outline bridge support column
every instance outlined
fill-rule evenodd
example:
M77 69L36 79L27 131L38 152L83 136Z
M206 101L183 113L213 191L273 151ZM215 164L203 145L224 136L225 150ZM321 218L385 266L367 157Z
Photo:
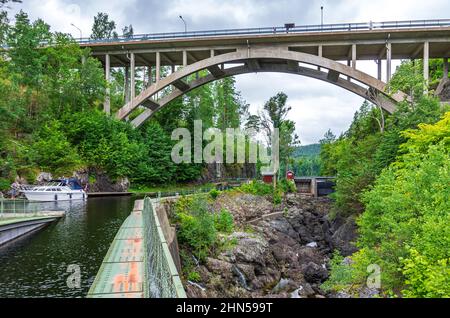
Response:
M156 72L155 70L156 74L155 83L158 83L160 79L160 69L161 63L160 52L156 52Z
M110 90L109 86L110 80L110 56L111 55L107 54L105 56L105 77L107 84L105 99L104 104L104 112L108 115L110 115Z
M429 43L427 40L425 43L424 41L423 52L423 74L426 87L425 90L429 89L428 88L429 72Z
M130 100L129 77L129 67L127 66L125 67L124 82L124 87L125 103L128 103Z
M379 59L377 61L377 79L381 81L382 73L382 61L383 60Z
M318 47L318 56L321 57L322 57L323 53L323 47L324 46L320 45ZM317 71L321 71L321 67L316 68L319 70Z
M135 97L135 54L133 53L131 53L130 58L130 80L131 84L130 91L131 100L133 100Z
M351 67L349 66L351 66L351 61L349 58L347 61L347 66ZM350 76L347 76L347 80L350 81Z
M356 44L353 44L352 47L352 68L355 69L356 69Z
M386 46L386 64L387 62L386 69L387 72L386 77L386 83L390 83L389 82L391 78L391 67L392 51L392 47L391 43L387 43Z
M188 63L187 62L187 52L185 49L182 54L183 54L183 67L186 67Z

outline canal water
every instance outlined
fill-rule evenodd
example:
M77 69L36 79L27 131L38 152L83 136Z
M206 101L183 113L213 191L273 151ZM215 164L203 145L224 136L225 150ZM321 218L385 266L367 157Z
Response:
M39 231L17 241L0 247L0 298L5 297L85 297L115 235L125 219L130 213L136 198L130 196L117 197L90 198L86 201L39 203L28 203L28 208L32 210L66 210L66 216L57 222ZM77 286L77 278L78 268L80 275L80 286Z

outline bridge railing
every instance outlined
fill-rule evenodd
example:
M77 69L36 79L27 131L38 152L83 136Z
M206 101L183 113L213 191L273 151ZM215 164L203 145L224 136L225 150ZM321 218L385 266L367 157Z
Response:
M156 212L150 198L144 198L144 204L142 212L144 233L145 264L144 281L147 285L144 289L147 293L146 297L165 298L187 298L178 272L172 257Z
M418 20L396 21L375 22L351 23L325 24L304 25L291 27L280 26L276 27L249 28L235 29L210 30L202 31L174 32L143 34L139 34L128 36L120 36L116 38L108 39L94 39L88 38L74 39L81 44L89 44L115 42L146 41L144 40L161 40L185 38L196 38L220 36L259 35L291 33L333 32L372 30L395 29L400 29L432 27L443 27L450 26L450 19L434 19L432 20Z

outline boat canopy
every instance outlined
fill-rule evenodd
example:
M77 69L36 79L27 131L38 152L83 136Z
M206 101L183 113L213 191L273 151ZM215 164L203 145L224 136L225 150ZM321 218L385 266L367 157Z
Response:
M73 190L81 190L83 189L78 180L79 179L73 178L68 178L64 179L61 179L51 180L51 182L56 182L61 183L61 185L70 187Z

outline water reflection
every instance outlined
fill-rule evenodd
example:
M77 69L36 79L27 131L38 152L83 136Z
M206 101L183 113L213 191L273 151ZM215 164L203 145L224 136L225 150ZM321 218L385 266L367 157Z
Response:
M29 202L25 204L27 210L33 212L36 208L49 211L60 210L66 210L66 216L56 223L28 237L7 245L0 248L0 297L84 297L93 281L110 244L119 228L130 212L135 199L134 197L110 197L106 198L91 198L85 201L39 202L40 203ZM68 266L72 264L79 265L81 270L81 288L67 288L67 280L73 272L67 272Z

